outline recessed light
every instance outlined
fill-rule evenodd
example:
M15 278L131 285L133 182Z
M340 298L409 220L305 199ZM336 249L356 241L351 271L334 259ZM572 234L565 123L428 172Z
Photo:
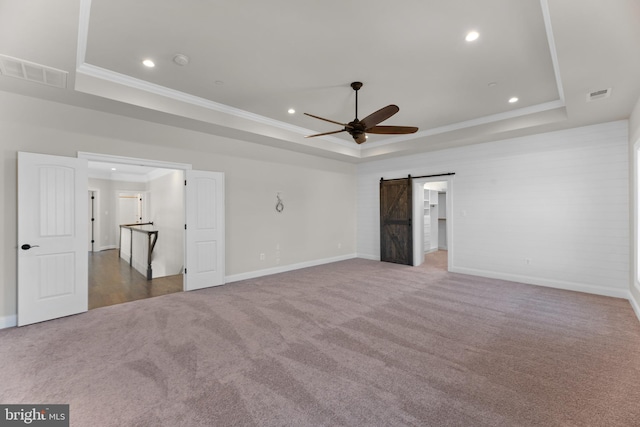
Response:
M155 64L152 60L148 59L146 59L141 63L147 67L151 68L155 66Z
M477 40L479 37L479 33L475 31L471 31L466 35L465 40L469 42Z
M497 86L497 82L491 82L487 84L489 85L487 86L491 87L495 87Z
M216 80L214 83L217 85L224 85L224 82L220 80Z
M295 114L295 109L291 108L289 110L288 108L288 113L291 114Z
M116 171L116 168L114 167L111 168L112 171Z
M518 102L519 99L517 97L513 97L509 99L508 102L510 103L514 103Z

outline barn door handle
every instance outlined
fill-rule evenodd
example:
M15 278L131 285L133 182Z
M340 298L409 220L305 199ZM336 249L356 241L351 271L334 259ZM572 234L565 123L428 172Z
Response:
M25 244L21 246L21 249L24 250L28 250L32 248L38 247L40 246L36 245Z

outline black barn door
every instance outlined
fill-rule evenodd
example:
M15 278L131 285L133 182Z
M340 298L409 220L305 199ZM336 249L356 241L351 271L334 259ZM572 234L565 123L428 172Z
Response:
M381 261L410 265L413 265L412 207L412 179L409 177L404 179L380 180L380 239Z

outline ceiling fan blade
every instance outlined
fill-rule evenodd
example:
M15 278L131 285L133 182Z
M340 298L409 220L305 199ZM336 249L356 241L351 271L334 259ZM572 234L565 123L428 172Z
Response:
M367 128L371 128L382 122L386 120L395 114L399 111L399 107L395 105L388 105L373 113L361 120L360 123L364 125L365 129Z
M339 133L346 131L346 129L342 129L340 130L334 131L322 133L305 136L305 138L309 138L321 136L334 134Z
M354 136L353 137L356 143L361 144L367 140L366 135L365 133L360 133Z
M374 126L374 127L366 129L366 133L379 134L407 134L414 133L418 131L418 127L402 126Z
M346 124L342 123L328 119L313 115L308 113L304 113L305 115L321 120L325 121L342 126L346 127L350 127Z

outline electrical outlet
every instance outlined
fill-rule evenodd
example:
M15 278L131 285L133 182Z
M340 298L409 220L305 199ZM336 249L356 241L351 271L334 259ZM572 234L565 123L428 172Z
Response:
M261 261L264 261L266 258L264 253L261 253L259 258L260 258Z

